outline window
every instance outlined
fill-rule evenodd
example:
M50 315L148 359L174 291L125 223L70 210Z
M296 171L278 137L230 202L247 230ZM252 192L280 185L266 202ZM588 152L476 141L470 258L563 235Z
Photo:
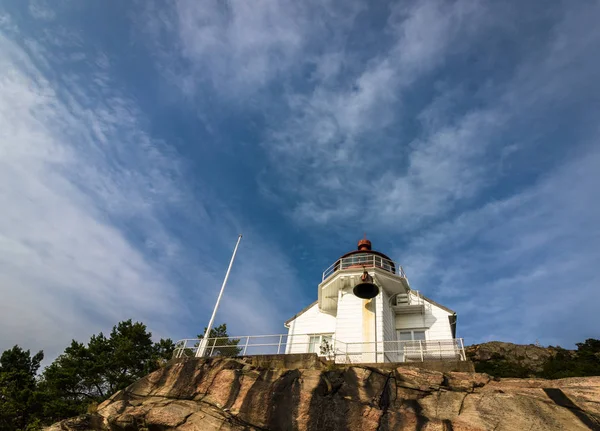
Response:
M398 352L401 362L406 361L416 361L423 360L423 356L427 349L427 343L420 342L426 340L425 330L421 329L417 329L415 330L397 330L398 340Z
M321 347L324 347L326 342L332 348L332 334L313 334L315 335L310 335L309 340L308 349L308 353L317 353L318 355L322 355Z
M399 330L398 333L398 340L401 341L416 341L420 340L425 341L426 339L425 334L425 330Z

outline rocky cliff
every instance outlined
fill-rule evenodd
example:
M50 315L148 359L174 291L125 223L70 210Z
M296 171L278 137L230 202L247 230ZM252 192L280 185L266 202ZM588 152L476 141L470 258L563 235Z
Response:
M544 366L548 360L556 356L560 350L571 356L576 352L552 347L544 347L533 345L522 345L495 341L476 345L472 345L465 348L467 357L474 362L476 369L488 372L502 364L521 375L533 375L542 372Z
M202 359L191 358L173 362L117 393L99 406L97 412L61 422L50 427L50 431L99 430L139 431L287 430L325 431L330 430L499 430L600 430L600 377L576 378L556 380L530 379L493 379L485 374L461 372L440 372L404 366L390 369L358 366L322 366L316 363L306 368L288 368L279 364L270 366L237 358L220 358Z

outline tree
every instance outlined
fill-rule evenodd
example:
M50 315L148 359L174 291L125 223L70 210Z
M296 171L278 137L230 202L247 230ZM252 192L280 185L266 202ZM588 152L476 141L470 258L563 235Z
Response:
M43 359L43 352L40 351L32 357L29 350L26 351L16 345L11 349L4 351L0 357L0 429L9 431L16 430L25 430L30 422L34 422L41 409L41 401L36 388L36 374Z
M211 328L205 352L205 356L238 356L242 349L237 347L241 339L230 338L227 333L227 325L224 323L219 326ZM207 328L205 326L203 333L197 336L202 341Z
M547 378L559 378L600 375L600 340L594 339L587 339L584 343L576 343L578 349L575 353L559 348L557 354L552 358L546 362L541 376Z
M596 339L587 339L584 343L576 343L578 348L577 353L577 357L580 364L581 372L583 375L590 376L595 376L600 375L600 340Z
M156 365L160 367L164 365L171 359L172 359L175 348L175 343L170 339L161 339L154 345L155 351L156 361Z
M132 324L131 319L119 323L113 328L108 338L101 333L91 337L87 346L74 340L56 360L44 370L41 386L47 399L44 408L46 418L53 421L83 413L89 404L101 402L115 392L128 386L135 381L160 367L162 363L172 355L174 343L169 339L153 343L149 332L144 324L137 322Z

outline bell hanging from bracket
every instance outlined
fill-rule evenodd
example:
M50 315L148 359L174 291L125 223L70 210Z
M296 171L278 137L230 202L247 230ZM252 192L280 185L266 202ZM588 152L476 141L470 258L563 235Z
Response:
M374 284L373 279L365 269L361 277L361 282L353 287L353 294L358 297L364 299L371 299L377 296L379 292L379 288Z

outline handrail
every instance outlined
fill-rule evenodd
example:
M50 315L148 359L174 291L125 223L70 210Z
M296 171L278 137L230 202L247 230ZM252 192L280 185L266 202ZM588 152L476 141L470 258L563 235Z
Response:
M339 270L342 270L358 268L379 268L406 279L406 275L402 267L392 260L373 254L366 252L356 254L336 260L335 262L323 271L322 280L323 281Z
M338 363L403 362L421 362L427 360L466 360L463 339L398 341L360 342L344 342L333 338L329 343L323 342L319 345L310 342L309 336L318 334L277 334L273 335L242 336L238 337L216 337L207 339L204 349L204 356L249 356L271 354L307 353L312 349L316 353ZM172 357L178 358L195 356L200 346L200 338L178 340Z
M408 306L413 305L425 305L425 301L422 294L417 290L412 289L405 294L407 302L391 304L395 307L400 307L408 305Z

